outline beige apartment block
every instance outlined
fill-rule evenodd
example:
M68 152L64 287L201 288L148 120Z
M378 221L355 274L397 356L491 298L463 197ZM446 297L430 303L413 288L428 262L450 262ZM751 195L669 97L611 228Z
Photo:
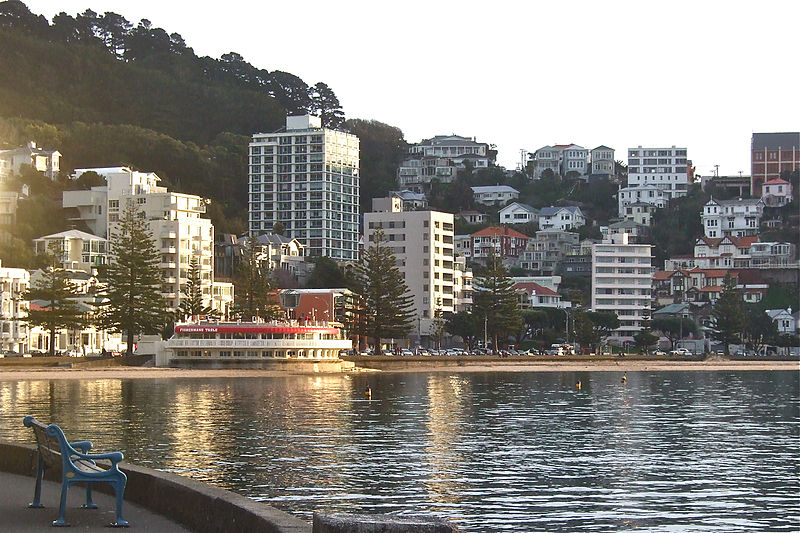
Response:
M364 230L365 248L372 246L378 229L383 230L385 245L393 250L400 271L412 296L418 319L415 330L410 337L424 337L430 334L432 322L438 308L444 313L455 312L459 303L458 290L463 290L466 278L471 280L471 273L467 276L458 273L454 255L454 214L432 211L388 211L382 212L365 213ZM461 278L460 282L455 281L457 277ZM466 285L471 288L471 281Z

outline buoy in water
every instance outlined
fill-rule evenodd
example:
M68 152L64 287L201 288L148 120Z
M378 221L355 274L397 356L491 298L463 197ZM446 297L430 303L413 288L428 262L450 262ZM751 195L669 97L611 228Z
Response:
M625 384L627 380L627 378L626 374L623 374L622 378L621 379L621 383Z
M367 398L371 398L372 392L371 393L371 389L368 385L365 390L365 395Z
M576 384L576 389L581 390L582 386L581 380L580 382L579 380Z

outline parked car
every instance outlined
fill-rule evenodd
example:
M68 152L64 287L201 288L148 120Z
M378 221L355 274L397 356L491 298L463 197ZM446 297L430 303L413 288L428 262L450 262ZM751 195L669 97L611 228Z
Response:
M23 355L18 352L11 350L4 350L3 352L2 350L2 354L5 358L18 357L23 357L21 356Z
M666 356L667 354L666 352L662 350L657 349L652 351L651 350L651 355L656 356Z
M679 349L672 350L670 351L670 355L675 356L692 356L693 354L691 351L685 348L677 348Z
M400 353L400 355L405 356L412 356L415 354L409 349L402 349Z

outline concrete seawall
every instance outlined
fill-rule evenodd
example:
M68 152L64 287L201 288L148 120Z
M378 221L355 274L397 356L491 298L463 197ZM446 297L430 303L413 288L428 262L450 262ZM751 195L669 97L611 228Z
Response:
M257 502L246 497L180 476L122 462L121 467L128 477L124 500L135 503L155 513L168 517L193 531L218 532L240 531L274 533L311 533L312 525L263 503ZM37 452L35 447L9 443L0 441L0 471L22 475L31 476L31 491L37 463ZM45 479L60 481L60 472L49 470ZM111 493L109 484L96 484L96 491Z

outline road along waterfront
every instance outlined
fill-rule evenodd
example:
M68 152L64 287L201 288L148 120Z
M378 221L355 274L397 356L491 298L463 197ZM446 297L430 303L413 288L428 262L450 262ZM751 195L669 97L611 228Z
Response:
M624 384L622 366L616 369L486 372L451 368L436 371L264 376L248 371L220 371L104 370L59 372L68 379L8 372L0 376L0 430L4 439L26 443L32 439L20 422L25 414L59 423L72 438L94 440L106 449L121 449L130 462L195 478L268 503L308 520L312 511L428 513L450 518L467 531L599 531L621 529L724 531L796 530L800 525L796 496L800 490L796 468L800 399L797 367L786 370L628 370ZM367 384L373 391L370 400L363 395Z

